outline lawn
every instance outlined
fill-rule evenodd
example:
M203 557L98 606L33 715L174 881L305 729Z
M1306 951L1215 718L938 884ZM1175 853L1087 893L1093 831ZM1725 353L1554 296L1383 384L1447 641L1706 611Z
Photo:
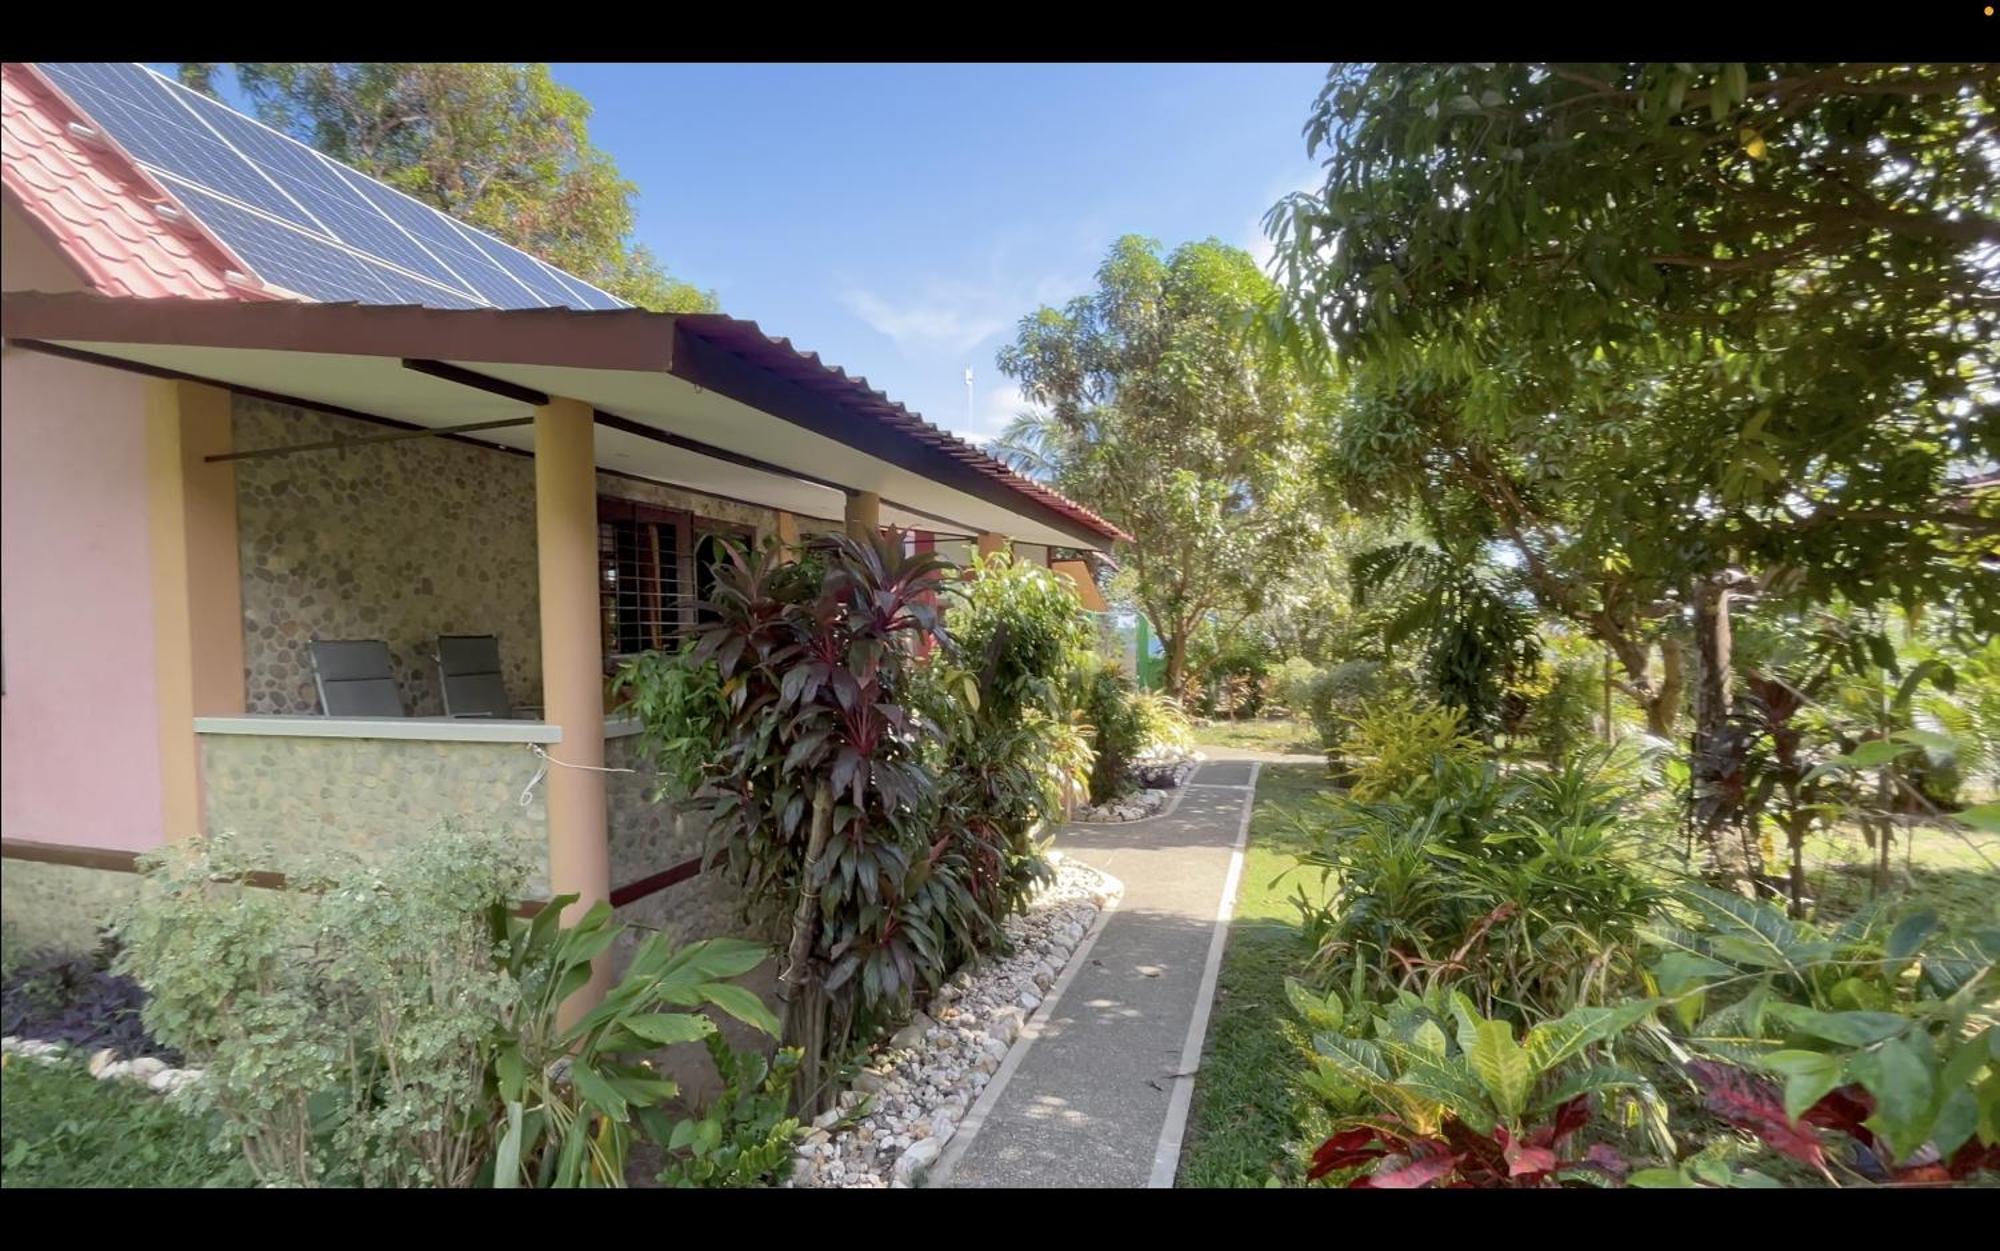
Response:
M1177 1184L1184 1187L1263 1186L1273 1179L1296 1184L1304 1179L1295 1145L1324 1114L1296 1093L1290 1077L1301 1069L1309 1043L1286 1004L1283 983L1309 956L1301 936L1298 911L1290 901L1298 876L1284 875L1305 845L1287 820L1327 785L1325 767L1315 764L1266 764L1261 771L1237 901L1224 958Z
M1274 719L1220 720L1195 727L1196 744L1204 748L1216 747L1277 753L1321 755L1322 749L1318 736L1309 722L1287 718Z
M76 1060L47 1064L9 1054L0 1070L0 1103L4 1103L4 1119L0 1119L0 1187L115 1188L245 1186L252 1182L238 1155L214 1151L211 1119L185 1111L181 1103L119 1081L93 1080Z

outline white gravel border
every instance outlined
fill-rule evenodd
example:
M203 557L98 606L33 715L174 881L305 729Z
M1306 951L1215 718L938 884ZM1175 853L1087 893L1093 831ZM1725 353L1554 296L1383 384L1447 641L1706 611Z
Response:
M785 1186L804 1188L907 1188L945 1175L978 1128L1075 973L1122 894L1122 883L1094 869L1054 852L1056 881L1006 924L1015 949L1005 957L982 959L952 975L931 1006L937 1018L922 1014L873 1051L854 1088L841 1094L834 1108L817 1120L795 1152L793 1173Z

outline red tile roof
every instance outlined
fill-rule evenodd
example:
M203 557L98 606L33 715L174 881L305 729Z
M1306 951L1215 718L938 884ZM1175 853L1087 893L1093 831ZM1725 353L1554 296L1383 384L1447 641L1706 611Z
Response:
M28 66L7 62L0 66L0 180L9 201L45 231L95 291L112 296L262 299L261 294L229 283L224 274L242 267L212 241L193 229L173 229L157 214L158 206L178 207L108 140L97 126L68 105Z

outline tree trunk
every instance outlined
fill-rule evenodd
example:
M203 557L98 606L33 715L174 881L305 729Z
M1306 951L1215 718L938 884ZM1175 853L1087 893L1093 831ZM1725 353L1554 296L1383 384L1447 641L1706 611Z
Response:
M1733 750L1727 732L1732 696L1732 638L1729 607L1733 581L1726 573L1700 579L1694 597L1695 687L1695 722L1692 740L1692 774L1697 838L1704 857L1704 873L1713 883L1740 890L1752 886L1761 868L1752 839L1743 819L1741 762Z
M1662 634L1659 644L1662 664L1662 678L1652 703L1646 708L1650 728L1658 737L1669 740L1673 737L1686 684L1685 671L1686 641L1676 632L1670 631Z
M829 783L823 778L815 786L808 845L799 881L799 892L785 964L779 978L779 998L784 1002L783 1045L799 1047L803 1054L795 1081L795 1101L801 1116L809 1118L821 1112L827 1096L827 1001L822 972L814 967L812 956L820 925L817 869L832 832L834 802Z
M1164 677L1168 692L1177 699L1183 697L1188 644L1188 629L1178 627L1166 637L1166 665Z

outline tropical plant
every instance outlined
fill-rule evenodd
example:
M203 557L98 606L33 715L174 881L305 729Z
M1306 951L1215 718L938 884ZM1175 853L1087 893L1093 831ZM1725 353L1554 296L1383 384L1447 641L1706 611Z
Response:
M1338 756L1341 741L1364 706L1386 694L1394 679L1383 662L1369 659L1346 660L1322 671L1307 692L1305 709L1336 771L1340 771L1344 763Z
M743 1188L771 1185L790 1164L800 1121L788 1114L794 1076L801 1058L797 1049L783 1048L769 1062L758 1052L736 1052L716 1033L705 1040L723 1087L698 1117L676 1121L665 1142L669 1157L658 1178L663 1185L678 1187Z
M497 1100L491 1180L496 1187L623 1187L631 1145L642 1134L667 1144L675 1133L661 1106L679 1092L677 1082L657 1075L644 1053L663 1047L706 1039L717 1031L712 1019L689 1010L711 1005L770 1035L780 1024L752 992L729 982L770 958L768 948L738 939L711 939L674 950L657 931L638 943L624 976L602 1001L570 1025L562 1024L561 1007L590 981L593 961L609 950L626 927L614 921L609 903L599 901L571 926L560 925L560 913L577 899L572 895L554 898L531 920L514 916L502 905L489 908L488 920L519 998L504 1015L494 1043L491 1082Z
M1313 1031L1313 1071L1306 1084L1339 1114L1335 1131L1313 1152L1310 1178L1352 1173L1351 1186L1373 1188L1466 1187L1539 1187L1579 1181L1602 1185L1623 1178L1625 1162L1607 1143L1596 1143L1582 1156L1569 1155L1573 1139L1591 1124L1594 1097L1629 1091L1664 1135L1662 1104L1643 1075L1589 1056L1653 1012L1653 1000L1608 1007L1581 1007L1532 1028L1521 1037L1507 1020L1482 1018L1465 995L1454 991L1402 992L1379 1010L1360 998L1345 1004L1337 993L1315 994L1291 981L1287 992Z
M1325 672L1311 661L1301 656L1294 655L1286 658L1280 665L1275 676L1276 693L1285 710L1295 716L1309 713L1312 689Z
M1136 757L1184 757L1194 746L1193 728L1178 700L1162 692L1134 690L1129 695L1131 713L1137 727L1137 744Z
M715 760L728 712L714 665L692 659L693 642L688 639L674 652L646 651L623 664L614 677L609 693L621 702L621 712L636 718L641 726L636 746L660 778L656 799L683 800L695 794Z
M1691 1069L1713 1112L1757 1134L1769 1147L1833 1177L1820 1129L1838 1130L1850 1138L1849 1167L1872 1180L1937 1180L2000 1167L2000 1040L1992 1015L2000 960L2000 925L1987 924L1956 934L1940 931L1935 913L1918 909L1890 926L1881 907L1868 908L1834 931L1791 919L1774 906L1692 883L1676 894L1691 924L1664 927L1654 936L1662 949L1649 974L1687 1034L1685 1046L1704 1059Z
M1297 898L1320 967L1383 993L1435 984L1462 985L1482 1010L1535 1016L1612 998L1635 970L1639 933L1662 899L1646 859L1656 840L1610 754L1599 750L1552 767L1528 767L1506 774L1492 760L1438 758L1424 784L1381 799L1326 795L1301 824L1314 849L1298 857L1299 867L1318 873L1322 894L1316 899L1301 888Z
M1436 787L1446 771L1481 758L1486 751L1478 741L1462 732L1463 714L1458 710L1421 702L1381 701L1364 705L1349 721L1338 751L1350 775L1350 793L1354 799L1364 801L1393 798Z

